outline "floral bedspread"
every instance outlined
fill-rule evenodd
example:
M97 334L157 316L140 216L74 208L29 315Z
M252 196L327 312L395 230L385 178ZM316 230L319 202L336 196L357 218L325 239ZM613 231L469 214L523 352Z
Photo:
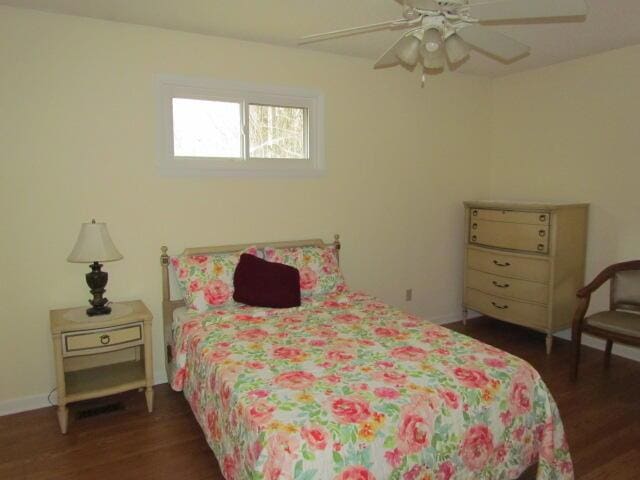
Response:
M556 404L536 371L525 361L478 341L404 313L365 294L348 292L306 300L300 308L281 310L238 307L192 315L174 326L176 372L171 381L173 389L183 390L226 479L438 480L463 479L515 479L533 463L538 462L537 479L573 479L572 463Z

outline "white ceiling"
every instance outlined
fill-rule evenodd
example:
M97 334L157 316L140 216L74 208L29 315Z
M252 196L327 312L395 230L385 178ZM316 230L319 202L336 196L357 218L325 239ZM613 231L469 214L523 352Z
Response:
M395 0L141 0L0 0L0 4L96 18L241 39L367 58L375 60L400 36L398 31L381 31L297 47L297 39L304 35L388 20L401 17L402 6ZM640 0L586 0L590 8L588 17L567 23L550 22L541 24L498 25L485 27L505 33L533 48L530 55L507 66L475 51L469 61L459 68L459 72L489 76L498 76L552 64L633 44L640 44Z

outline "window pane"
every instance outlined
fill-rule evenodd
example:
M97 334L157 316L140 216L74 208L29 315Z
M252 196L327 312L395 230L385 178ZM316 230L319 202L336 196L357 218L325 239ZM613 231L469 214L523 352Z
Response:
M226 102L178 98L173 98L173 121L174 153L175 157L209 157L242 158L241 113L241 104L234 102Z
M250 157L258 158L305 159L307 155L305 128L306 109L302 108L283 107L259 105L249 105Z

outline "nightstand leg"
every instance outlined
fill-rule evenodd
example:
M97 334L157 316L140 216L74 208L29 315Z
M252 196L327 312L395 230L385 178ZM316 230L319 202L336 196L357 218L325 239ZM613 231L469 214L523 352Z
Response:
M153 408L153 397L154 393L152 387L147 387L145 391L145 395L147 404L148 412L152 414Z
M547 355L550 355L552 350L553 339L553 335L550 333L548 333L546 339L546 351Z
M58 408L57 412L59 424L61 431L62 435L67 433L68 421L68 408L64 405L59 405Z

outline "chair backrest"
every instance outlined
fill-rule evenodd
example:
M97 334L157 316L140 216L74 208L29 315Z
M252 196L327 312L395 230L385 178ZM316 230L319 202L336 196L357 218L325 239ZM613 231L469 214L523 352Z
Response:
M622 270L615 273L611 280L611 310L618 309L640 311L640 270L631 269L629 270Z

